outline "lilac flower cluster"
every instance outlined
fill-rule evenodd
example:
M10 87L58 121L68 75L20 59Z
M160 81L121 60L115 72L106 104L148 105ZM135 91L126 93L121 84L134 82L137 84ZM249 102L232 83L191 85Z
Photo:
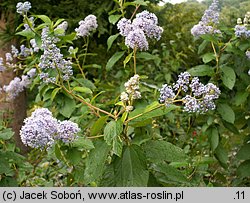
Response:
M97 23L97 19L96 16L92 15L88 15L85 19L80 21L79 23L79 27L75 29L77 36L78 37L85 37L90 35L90 31L91 32L97 29L98 25Z
M54 118L52 114L48 109L44 108L39 108L34 111L31 116L24 120L24 124L20 130L20 134L22 142L27 146L34 148L41 149L45 149L51 147L56 140L60 140L65 143L69 143L74 141L77 137L77 133L79 133L80 129L76 123L69 121L59 121L55 118Z
M196 25L195 24L191 30L191 34L196 37L198 37L205 34L219 34L222 32L219 30L214 28L215 25L219 23L219 1L217 0L213 0L213 2L210 6L204 13L200 22Z
M148 50L148 42L146 37L150 38L154 38L157 40L159 40L163 31L163 28L157 25L158 23L158 19L155 14L151 13L147 11L143 11L143 12L137 14L135 19L132 21L128 19L124 18L123 18L118 22L117 27L120 32L121 35L125 37L125 44L129 47L133 49L137 48L140 50Z
M240 37L249 38L250 36L250 30L248 30L248 27L250 23L250 12L247 12L245 15L243 22L242 23L242 19L240 18L237 19L237 25L235 27L235 33L236 37Z
M216 106L215 105L214 100L218 99L220 94L220 91L218 87L211 83L209 83L205 85L199 82L199 78L195 77L191 79L191 75L187 72L186 72L179 74L177 82L172 86L165 84L164 84L160 90L160 96L159 101L167 106L168 106L176 101L175 100L180 102L181 101L184 105L184 111L191 113L197 112L200 113L204 113L208 111L209 110L214 110ZM185 93L185 97L179 98L182 91Z
M17 77L14 78L8 85L4 85L3 88L3 90L6 94L7 92L7 100L12 100L16 98L21 92L31 84L33 78L35 77L36 73L36 69L34 68L27 72L27 75L22 75L21 78Z
M44 51L41 57L40 58L41 60L38 66L43 70L41 71L49 71L49 72L55 70L60 71L61 76L63 80L69 80L70 78L73 74L72 66L72 62L69 60L64 59L62 53L61 55L60 50L56 45L56 43L60 40L57 38L49 35L49 28L47 27L42 30L42 35L41 40L42 38L42 43L41 47L42 47ZM57 79L53 76L49 76L51 75L47 72L44 72L40 74L40 79L41 79L46 83L54 83Z
M27 1L23 3L21 2L17 3L16 7L17 11L17 13L22 14L26 14L29 10L31 7L31 3Z
M0 72L2 72L6 70L6 68L4 64L3 59L4 58L0 57Z

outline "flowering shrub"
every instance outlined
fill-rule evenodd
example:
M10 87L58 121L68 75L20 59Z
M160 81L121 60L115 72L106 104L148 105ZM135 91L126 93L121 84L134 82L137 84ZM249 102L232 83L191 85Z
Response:
M219 0L214 0L210 7L206 10L200 22L191 29L191 33L200 44L198 50L204 64L193 67L186 67L185 71L174 75L177 79L171 84L166 82L160 86L147 81L147 72L142 69L139 59L157 58L148 52L151 42L160 40L163 30L156 15L146 10L139 12L139 7L147 4L143 1L137 1L127 4L123 1L118 3L119 8L111 13L117 18L111 23L116 24L119 34L110 36L107 42L109 50L117 39L121 49L107 61L106 70L110 71L124 55L123 65L128 77L123 81L116 81L112 84L91 77L86 67L94 68L96 64L86 64L89 54L88 49L92 35L98 27L97 17L91 14L79 22L79 27L68 33L68 23L63 19L59 19L55 22L45 15L28 15L31 6L30 2L17 3L17 11L24 19L17 33L26 39L26 43L17 48L12 46L11 53L7 53L5 59L0 58L0 71L8 69L22 71L22 75L1 88L7 93L7 99L12 100L26 88L35 93L36 106L29 117L25 119L20 134L23 143L33 149L30 161L36 169L24 179L20 178L21 185L48 185L46 180L36 180L37 166L48 169L50 175L55 173L63 177L61 182L49 183L53 185L116 186L173 186L196 186L213 184L212 177L217 171L228 167L228 156L223 145L230 132L237 134L239 130L235 123L238 118L242 123L241 130L244 131L248 125L248 112L240 115L249 95L249 82L247 66L239 65L235 71L232 65L241 57L248 63L248 46L246 42L248 30L248 16L242 26L240 21L233 31L229 29L224 33L219 24ZM198 144L182 141L190 139L191 131L193 137L200 133L200 139L207 139L209 144L200 146ZM210 163L223 166L210 174L211 178L207 182L206 175L202 171L207 170ZM244 167L249 165L248 157L245 162L238 164L237 172L242 179L247 177ZM124 10L131 5L136 7L134 13L126 19ZM228 99L235 95L234 88L238 92L232 102ZM79 42L84 43L83 47L78 47ZM47 163L54 163L54 168ZM121 10L121 14L113 14ZM243 145L243 149L250 144ZM60 170L60 174L55 171Z

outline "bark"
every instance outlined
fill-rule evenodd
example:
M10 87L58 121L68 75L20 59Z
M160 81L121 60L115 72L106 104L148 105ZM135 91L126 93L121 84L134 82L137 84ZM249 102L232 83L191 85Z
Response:
M19 132L23 123L23 121L26 116L26 96L24 92L17 97L17 98L12 101L6 101L6 97L5 93L1 93L0 96L0 111L3 112L3 116L4 121L9 121L9 127L11 127L15 133L14 137L17 147L19 147L23 153L27 152L28 148L23 145L20 138L20 134ZM8 85L12 79L16 76L14 72L10 70L11 71L0 72L0 87L3 87L4 85ZM12 44L15 45L15 41L6 42L2 42L0 38L0 55L4 60L5 58L5 53L10 52L11 46ZM4 16L3 17L3 13L1 13L0 26L0 30L1 32L5 30L7 22L11 22L12 15L8 14L8 17Z

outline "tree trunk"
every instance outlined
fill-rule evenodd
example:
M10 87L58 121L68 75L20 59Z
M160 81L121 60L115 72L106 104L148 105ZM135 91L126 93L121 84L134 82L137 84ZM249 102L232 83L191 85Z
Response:
M20 138L20 132L19 134L22 124L23 126L23 121L26 116L26 97L24 92L17 97L12 101L6 101L6 97L5 93L1 93L0 96L0 111L3 112L3 116L4 121L9 121L8 126L12 128L15 133L14 137L17 147L19 147L23 153L27 152L28 148L23 145ZM0 87L3 87L4 85L8 85L12 79L16 76L14 72L12 71L7 71L3 72L0 72ZM10 52L12 43L14 46L15 42L2 42L0 38L0 55L4 60L5 58L5 53ZM1 14L0 25L1 32L5 30L7 22L11 22L11 15L5 16L4 17L2 12Z

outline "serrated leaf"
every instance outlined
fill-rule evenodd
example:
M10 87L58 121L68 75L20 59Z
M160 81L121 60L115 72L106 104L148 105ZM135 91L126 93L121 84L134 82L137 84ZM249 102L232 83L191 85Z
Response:
M78 86L73 88L74 91L88 94L92 94L93 93L89 88L85 87L80 87Z
M117 120L119 121L111 121L105 126L104 131L104 139L108 145L112 145L112 149L113 153L117 155L117 156L121 156L122 150L122 142L119 136L120 136L123 130L123 122L122 124L121 120Z
M212 67L207 65L199 65L197 66L196 66L188 70L189 73L193 76L212 76L214 72Z
M107 50L109 50L112 46L113 42L116 40L119 35L119 33L118 33L114 35L112 35L110 36L107 41L107 46L108 46Z
M203 55L202 58L203 62L206 63L207 63L215 59L215 57L214 53L207 53Z
M250 143L246 143L248 144L243 145L239 151L238 152L236 156L237 158L241 160L245 160L250 159Z
M185 176L176 168L167 164L168 163L156 163L158 164L153 164L152 169L155 172L155 176L158 181L166 183L172 182L185 183L189 183L189 182Z
M144 150L149 161L153 163L156 163L164 161L173 162L180 161L184 161L186 158L185 152L180 148L168 142L164 141L147 141L143 146Z
M149 174L147 168L145 156L141 148L135 145L131 145L131 146L126 147L123 154L121 158L117 159L115 162L115 176L116 186L121 187L146 187L148 182Z
M131 52L125 59L123 62L124 66L125 69L126 65L130 60L133 54L133 52Z
M233 124L235 120L235 114L231 107L227 104L223 103L225 104L219 104L217 108L217 109L223 120L228 121L226 122L231 123Z
M217 159L217 161L218 159L220 163L225 169L227 166L228 156L226 151L221 144L219 144L215 151L215 155Z
M221 67L221 69L223 73L221 80L222 79L224 85L230 89L233 89L234 86L236 81L236 75L233 69L230 67L224 66L226 67Z
M109 70L107 71L111 70L111 69L120 58L124 55L125 51L120 51L122 52L116 52L108 61L106 65L106 70Z
M95 149L91 150L86 160L86 164L84 174L84 180L85 184L88 184L92 182L96 182L99 181L103 173L105 167L105 163L109 153L111 147L108 145L103 141L96 141L95 145L94 143Z
M216 127L212 127L212 128L208 130L208 136L212 152L213 150L214 152L217 147L219 143L219 135L218 131Z
M121 17L123 15L110 15L108 19L110 20L108 21L112 24L115 24Z
M75 100L70 98L66 96L65 96L63 100L64 104L63 102L63 106L59 108L59 112L64 116L67 118L71 118L70 117L75 109L76 109L76 104Z
M242 163L240 165L237 169L237 175L243 178L246 177L250 177L250 160L246 160L248 161L245 161Z
M98 119L93 125L90 130L90 134L91 136L95 136L102 131L103 127L105 124L108 118L108 116L103 116L99 118Z
M90 150L94 148L94 146L91 140L89 139L84 138L86 137L78 137L72 144L72 146L76 147L80 149Z

